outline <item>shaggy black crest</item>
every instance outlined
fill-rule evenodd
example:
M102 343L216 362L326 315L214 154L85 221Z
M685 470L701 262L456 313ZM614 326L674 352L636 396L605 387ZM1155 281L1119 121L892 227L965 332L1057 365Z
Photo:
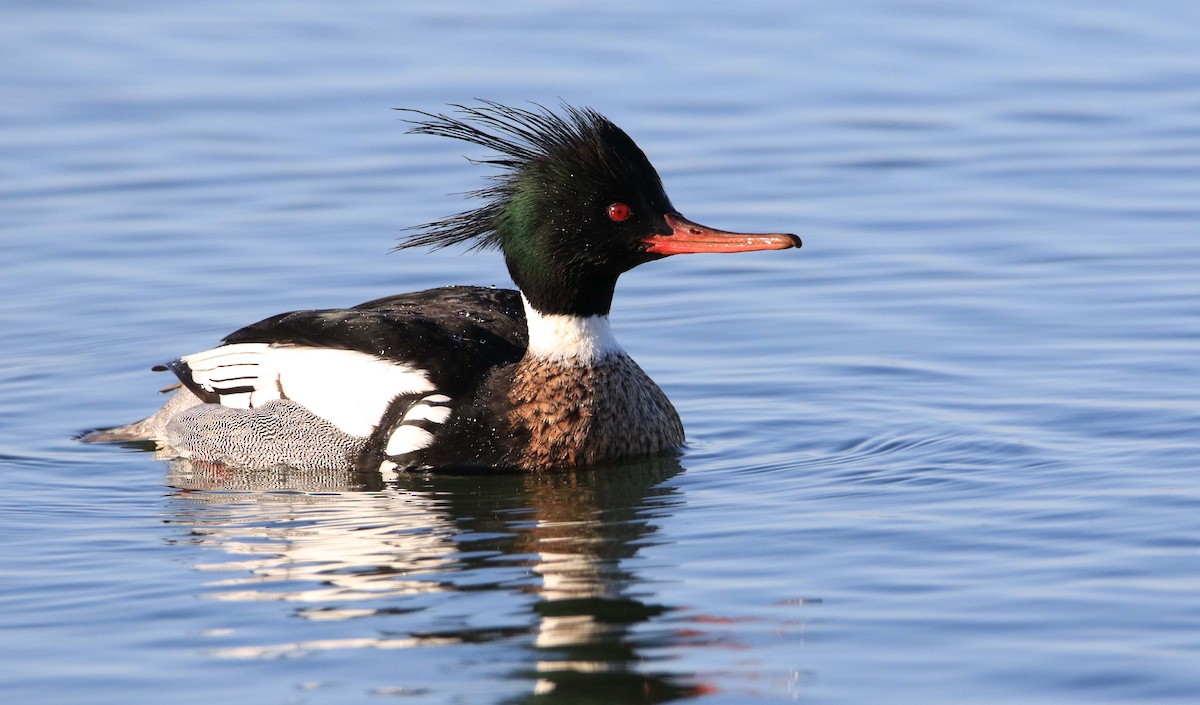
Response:
M495 184L466 194L487 201L480 207L440 220L410 228L414 233L393 249L428 246L438 248L471 242L470 250L500 248L502 239L496 230L496 222L509 200L518 192L520 176L540 171L549 176L590 174L617 179L648 164L634 141L612 122L591 108L579 108L563 104L561 116L536 103L536 111L516 108L489 101L481 101L480 108L451 104L463 118L409 109L400 109L428 119L411 121L409 133L442 136L477 144L495 151L498 156L474 161L500 168L504 172L491 176Z

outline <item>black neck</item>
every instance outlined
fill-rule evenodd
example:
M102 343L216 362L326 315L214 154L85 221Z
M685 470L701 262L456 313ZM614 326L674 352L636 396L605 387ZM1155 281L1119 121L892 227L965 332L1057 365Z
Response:
M510 275L532 306L542 314L556 314L586 317L609 314L617 280L617 275L605 275L576 272L552 272L541 270L530 272L523 271L509 258L508 265Z

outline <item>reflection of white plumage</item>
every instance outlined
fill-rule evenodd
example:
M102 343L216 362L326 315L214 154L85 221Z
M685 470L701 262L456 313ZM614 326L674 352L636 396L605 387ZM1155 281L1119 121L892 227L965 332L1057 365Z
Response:
M510 683L520 690L574 702L576 693L606 692L609 687L683 695L689 691L661 673L640 673L640 640L634 626L664 612L631 587L638 579L625 560L636 555L655 525L643 508L654 506L653 517L662 517L674 488L651 489L680 469L676 459L665 458L589 472L478 477L401 474L385 483L379 474L279 469L234 470L188 461L171 462L170 485L186 490L172 497L173 523L188 535L180 544L209 550L198 570L217 578L206 585L205 597L228 602L280 602L296 605L295 614L319 625L284 628L276 641L234 628L208 631L209 653L220 658L253 659L303 656L314 652L377 649L451 648L450 658L494 672L498 664L524 682ZM398 669L401 690L435 688L444 681L444 672Z
M277 489L287 489L287 479L270 471L230 473L176 460L172 465L171 483L179 487L223 489L221 493L189 493L176 499L183 506L192 505L192 509L177 521L196 520L193 532L201 545L217 548L236 560L198 564L198 571L247 573L209 583L211 598L223 600L270 600L322 605L298 612L309 619L341 619L375 614L375 607L331 607L338 604L366 602L447 589L441 582L423 577L456 562L455 528L438 509L435 501L418 493L368 493L324 494L280 493L231 494L227 492L261 482ZM344 490L349 473L308 473L300 477L307 491Z

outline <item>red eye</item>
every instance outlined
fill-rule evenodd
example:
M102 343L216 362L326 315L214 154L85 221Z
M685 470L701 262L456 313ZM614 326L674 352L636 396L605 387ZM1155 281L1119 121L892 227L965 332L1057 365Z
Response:
M611 220L619 222L628 219L631 214L631 211L629 206L623 203L618 202L610 205L607 212Z

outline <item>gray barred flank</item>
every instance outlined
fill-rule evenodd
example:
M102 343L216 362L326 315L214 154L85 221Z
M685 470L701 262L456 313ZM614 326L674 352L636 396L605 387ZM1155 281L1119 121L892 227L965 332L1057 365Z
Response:
M166 443L184 457L192 457L233 467L254 468L286 467L336 470L348 468L366 445L366 439L347 434L332 423L290 400L274 400L253 409L237 409L211 404L202 404L185 409L171 418L165 429Z

